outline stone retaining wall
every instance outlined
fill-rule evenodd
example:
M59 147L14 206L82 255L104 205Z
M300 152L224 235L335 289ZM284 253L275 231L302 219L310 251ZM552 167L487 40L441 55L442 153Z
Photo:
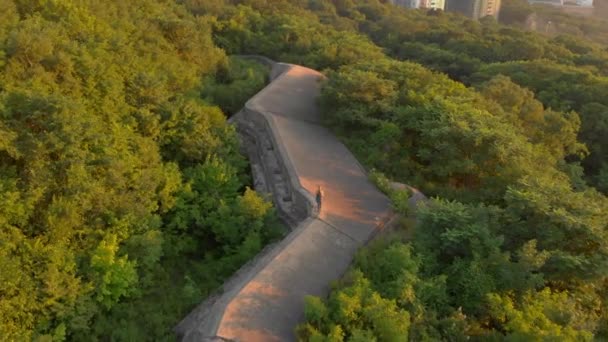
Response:
M229 122L235 125L241 139L242 152L246 154L250 162L254 189L258 192L270 196L277 210L280 217L292 230L303 220L310 216L316 216L318 209L312 195L302 188L290 162L281 145L277 143L273 130L273 118L252 108L251 102L264 91L262 90L248 101L242 110L229 119ZM291 65L283 63L278 63L264 56L254 55L239 55L239 57L256 61L271 68L269 75L269 83L274 81L290 70Z
M224 306L228 303L221 302L226 298L224 294L238 291L251 275L256 273L261 268L292 239L297 236L297 232L293 232L304 220L317 214L316 203L311 195L302 188L296 175L281 145L277 144L276 138L273 133L273 119L264 114L250 107L251 99L239 113L230 118L229 122L235 125L240 136L243 150L248 156L254 181L254 188L261 193L271 196L280 217L290 228L292 232L282 241L268 245L254 258L241 267L237 272L224 282L221 288L209 296L175 327L178 340L189 341L225 341L225 339L215 336L208 336L200 335L200 331L216 331L218 322L212 311L214 307ZM288 64L276 63L267 58L260 56L240 56L256 60L272 67L269 78L272 82L291 69ZM205 322L204 326L200 327L200 322Z
M270 195L283 221L293 230L300 222L315 212L314 204L299 189L299 183L295 184L283 158L274 136L271 132L270 124L263 114L245 107L237 116L234 121L240 134L244 149L248 156L251 163L252 174L256 191Z

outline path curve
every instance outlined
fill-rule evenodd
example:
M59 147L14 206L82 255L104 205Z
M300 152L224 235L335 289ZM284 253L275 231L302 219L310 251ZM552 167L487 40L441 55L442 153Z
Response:
M238 120L266 125L272 137L271 149L277 149L294 192L291 205L304 206L308 215L285 239L265 251L252 263L246 266L224 285L222 294L203 303L176 327L176 331L183 341L211 341L224 339L246 342L294 341L294 327L303 320L305 295L325 296L329 293L330 283L344 275L358 249L371 239L392 216L389 200L370 183L364 169L342 143L328 130L320 125L320 114L316 102L323 76L317 71L300 66L281 63L275 63L270 84L247 102ZM318 213L312 195L321 184L326 192L322 211Z

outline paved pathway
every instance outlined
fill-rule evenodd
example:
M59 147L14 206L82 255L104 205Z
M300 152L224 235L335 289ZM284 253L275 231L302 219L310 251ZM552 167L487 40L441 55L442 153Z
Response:
M205 329L199 329L199 336L214 334L224 338L247 342L295 341L294 327L303 320L304 295L326 295L329 291L331 282L342 276L349 266L355 253L374 233L381 222L390 216L390 201L373 186L355 158L335 136L319 124L319 113L316 104L321 74L313 70L298 66L293 66L252 99L247 104L249 109L265 113L273 128L277 143L302 187L313 195L318 185L323 186L325 193L322 211L318 217L305 220L282 242L280 247L264 261L264 266L253 272L243 286L228 294L229 298L219 312L215 312L212 324L207 323Z

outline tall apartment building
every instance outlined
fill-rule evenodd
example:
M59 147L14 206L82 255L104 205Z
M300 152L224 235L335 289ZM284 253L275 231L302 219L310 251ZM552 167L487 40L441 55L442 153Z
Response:
M446 11L458 12L467 16L473 19L478 19L487 16L493 16L497 18L500 10L501 0L448 0L447 4Z

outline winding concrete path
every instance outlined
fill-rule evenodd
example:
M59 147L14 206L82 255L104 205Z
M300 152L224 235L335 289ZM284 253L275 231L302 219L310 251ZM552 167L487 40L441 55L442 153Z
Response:
M319 123L319 112L316 102L320 87L319 82L323 76L316 71L296 65L278 64L274 67L285 71L270 84L247 103L244 116L249 112L262 113L270 126L277 146L294 184L311 199L318 185L324 186L325 194L323 209L318 216L307 218L254 267L241 277L205 314L203 319L190 318L187 324L182 324L180 333L186 341L200 341L211 336L245 342L295 341L294 329L303 319L305 295L327 295L330 289L330 283L342 276L349 266L356 251L367 242L391 215L389 200L369 182L366 173L354 157L336 137Z

